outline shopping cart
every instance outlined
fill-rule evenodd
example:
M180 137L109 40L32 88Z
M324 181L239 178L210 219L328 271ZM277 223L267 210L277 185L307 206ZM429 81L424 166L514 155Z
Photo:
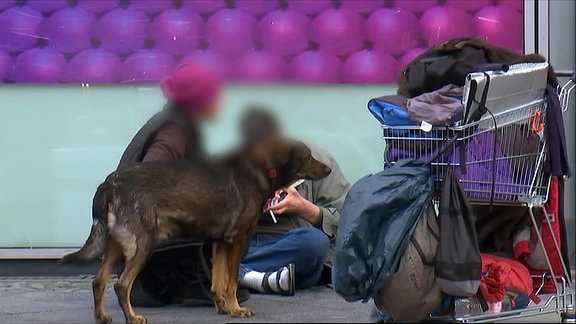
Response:
M544 95L546 81L547 63L514 65L508 72L494 72L469 75L465 84L463 102L465 109L462 123L450 126L433 127L429 125L411 126L382 126L385 143L384 163L389 166L401 159L411 159L432 160L431 166L436 185L440 188L445 168L454 168L467 195L473 204L518 205L527 207L539 242L544 246L535 215L539 208L542 212L548 195L551 178L546 171L547 161L546 123L547 105ZM457 315L440 319L461 322L486 322L504 318L509 319L554 313L565 314L574 313L575 297L575 288L564 260L561 260L566 276L555 275L549 256L545 254L549 271L541 279L552 280L556 285L556 294L541 296L543 302L537 305L532 304L526 309L476 315ZM569 108L571 93L576 86L574 76L558 90L563 112ZM555 247L561 259L562 254L556 237L554 237ZM543 217L550 230L554 234L549 217ZM543 289L541 284L536 293Z

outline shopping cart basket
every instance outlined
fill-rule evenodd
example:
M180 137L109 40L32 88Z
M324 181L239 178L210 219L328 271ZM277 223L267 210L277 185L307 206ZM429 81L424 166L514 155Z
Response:
M477 204L487 203L499 205L526 205L539 242L543 247L543 242L535 216L535 209L543 209L548 197L551 176L546 172L547 154L547 144L545 136L547 105L544 95L546 81L547 63L521 64L510 67L508 72L494 72L469 75L465 84L463 102L465 109L461 124L440 127L418 126L382 126L385 143L384 164L390 165L401 159L431 160L432 173L439 189L445 168L454 168L470 200ZM549 257L545 255L549 270L544 279L552 279L556 284L556 293L543 299L539 305L530 305L527 309L472 316L454 316L449 319L464 322L492 321L497 318L512 318L532 316L555 312L560 313L573 312L575 303L574 288L569 272L562 259L565 276L559 276L554 273ZM563 111L569 107L571 93L576 84L573 77L568 83L558 90ZM553 238L558 255L562 255L557 238ZM544 217L545 222L553 234L552 226L548 217Z

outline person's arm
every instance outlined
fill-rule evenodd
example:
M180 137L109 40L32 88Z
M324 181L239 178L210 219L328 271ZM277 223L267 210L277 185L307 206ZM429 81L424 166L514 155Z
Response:
M313 225L321 229L330 237L335 237L344 199L350 185L342 173L340 167L331 155L321 149L316 149L315 152L320 160L325 163L333 170L326 178L321 180L311 181L307 184L307 190L302 191L302 195L297 189L287 187L286 191L288 194L284 199L277 204L269 207L269 209L278 214L291 213L297 214L305 219Z
M160 128L160 129L156 134L151 144L144 155L142 162L161 161L180 160L185 157L186 147L186 140L182 129L173 124L168 124Z
M306 197L319 208L319 214L315 224L316 226L321 225L321 229L330 237L335 237L337 230L343 204L346 195L350 186L350 184L344 176L338 164L330 154L324 153L329 162L332 172L324 179L312 182L312 189L310 193L311 197Z

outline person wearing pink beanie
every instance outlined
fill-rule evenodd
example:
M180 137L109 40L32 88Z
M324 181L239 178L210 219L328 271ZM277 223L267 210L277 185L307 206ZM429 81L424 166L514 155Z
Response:
M223 85L223 79L217 70L213 69L208 66L197 64L183 64L172 73L161 80L160 86L164 95L174 108L179 109L193 119L213 118L219 113L220 96Z
M221 104L221 94L225 81L217 71L208 66L197 64L186 64L180 66L160 81L160 87L167 101L165 108L153 116L136 134L121 157L118 169L138 163L144 162L178 160L201 160L206 157L198 126L203 122L217 117ZM166 304L187 304L213 306L209 275L206 271L206 260L210 260L209 249L202 240L192 238L190 239L164 242L156 250L135 281L131 296L132 304L136 306L160 306ZM249 293L245 289L238 291L238 299L241 303L249 298Z
M221 93L224 83L222 76L214 69L209 66L198 64L184 64L175 69L172 73L163 78L160 83L160 87L167 101L164 109L155 115L140 129L126 149L117 168L141 162L175 160L194 158L203 158L203 150L198 129L199 124L207 120L215 118L220 110Z

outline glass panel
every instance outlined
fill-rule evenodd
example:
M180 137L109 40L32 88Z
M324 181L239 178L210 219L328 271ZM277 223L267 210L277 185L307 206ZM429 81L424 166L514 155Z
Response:
M162 107L164 100L156 87L139 87L132 85L107 85L84 87L77 85L4 85L0 86L0 247L67 247L80 246L87 236L91 223L91 203L96 187L115 167L124 148L137 130L152 114ZM275 86L263 87L235 86L227 90L226 109L218 121L206 128L206 139L211 152L221 151L236 143L236 121L241 107L248 102L261 102L275 108L283 119L287 133L300 137L325 148L334 155L351 181L381 168L382 141L378 122L365 109L367 99L395 92L395 87L341 85L312 87L296 86Z

